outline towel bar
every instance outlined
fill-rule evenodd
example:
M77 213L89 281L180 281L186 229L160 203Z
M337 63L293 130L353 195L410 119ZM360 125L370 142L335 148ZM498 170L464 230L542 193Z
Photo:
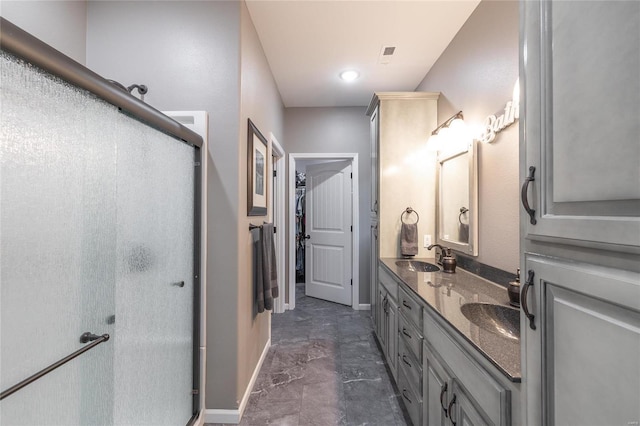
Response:
M264 226L260 225L255 225L250 223L249 226L249 230L251 231L255 229L260 229ZM274 235L276 232L276 228L274 225Z

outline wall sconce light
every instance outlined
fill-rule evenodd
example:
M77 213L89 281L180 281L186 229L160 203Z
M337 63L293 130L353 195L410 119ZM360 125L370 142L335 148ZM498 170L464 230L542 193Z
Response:
M468 142L469 134L464 119L462 111L459 111L448 119L434 130L427 142L428 148L433 151L440 151L453 144L456 146Z

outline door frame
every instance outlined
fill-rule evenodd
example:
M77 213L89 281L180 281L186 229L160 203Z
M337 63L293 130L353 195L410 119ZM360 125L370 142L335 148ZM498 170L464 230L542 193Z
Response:
M360 263L359 252L359 184L358 161L358 153L289 153L288 180L288 242L287 246L289 251L288 256L288 277L289 301L286 305L286 309L292 310L295 309L295 286L296 282L295 269L295 255L296 251L294 238L295 232L295 181L296 161L313 159L316 160L347 160L351 162L353 176L351 197L352 203L352 222L353 226L352 239L352 276L353 280L352 291L352 302L351 306L355 310L361 309L359 302L359 267Z
M285 158L285 151L272 133L270 133L269 138L271 145L272 158L276 159L275 164L274 187L270 193L269 205L273 206L274 193L278 204L274 206L276 211L272 212L271 218L276 229L275 241L276 251L276 267L277 269L279 297L274 300L274 313L284 313L286 308L285 299L285 262L286 244L285 237L286 233L285 226L285 181L284 176L286 167Z

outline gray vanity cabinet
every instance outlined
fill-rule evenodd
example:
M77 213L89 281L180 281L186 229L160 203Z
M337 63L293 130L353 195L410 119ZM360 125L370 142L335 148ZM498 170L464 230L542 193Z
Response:
M429 309L425 307L424 323L423 368L423 425L482 425L505 426L512 424L511 419L512 406L511 399L512 387L492 369L484 366L480 354L468 349L466 343L440 318L429 313Z
M377 217L378 214L379 200L378 184L379 180L379 164L378 160L379 152L379 107L377 104L370 114L370 132L371 180L371 190L370 211L372 217Z
M371 315L375 329L378 330L379 324L379 308L378 273L378 223L372 219L370 230L371 246L370 260L371 264L370 271L370 293Z
M640 276L634 272L527 254L525 260L528 270L533 272L528 289L529 311L534 316L521 324L527 340L526 365L523 374L528 392L528 424L564 425L569 424L614 424L625 425L638 424L640 414Z
M483 418L474 402L468 397L464 389L456 380L452 380L452 397L448 405L449 421L451 425L468 426L484 426L489 424Z
M387 324L387 352L386 350L388 364L394 377L397 381L397 345L398 339L397 335L398 331L398 307L396 301L390 297L388 299L388 307L386 320Z
M426 342L423 345L423 424L426 426L443 426L447 425L448 419L448 411L449 398L452 393L450 386L450 374L446 371L441 362Z
M640 38L636 36L640 27L640 2L571 2L550 0L521 2L521 83L524 90L520 122L521 142L520 176L522 180L521 246L522 296L521 332L523 353L522 365L526 402L522 423L527 425L600 424L638 424L640 420L640 232L640 119Z
M387 313L389 309L376 304L381 302L379 297L378 258L383 257L399 257L398 238L398 224L402 213L409 205L423 216L420 226L420 234L434 234L433 225L428 223L424 218L435 217L433 202L435 198L435 164L431 167L406 167L405 160L407 153L422 152L425 142L425 138L437 125L437 107L438 93L414 92L385 92L374 94L368 107L366 113L370 120L370 161L371 173L370 204L371 236L370 287L372 318L378 330L381 323L397 320L397 310ZM381 179L380 170L397 170ZM421 246L419 254L425 257L433 255ZM397 294L392 293L392 302L397 305ZM382 333L377 331L379 339L383 339Z
M422 422L422 396L423 392L422 385L423 377L422 354L423 337L421 332L422 326L422 315L423 309L421 303L414 299L400 284L398 290L399 309L398 332L398 368L399 376L398 387L413 424L419 426Z
M379 302L378 311L377 336L394 379L397 380L398 317L398 306L397 301L398 285L386 271L380 269L378 272L379 279L378 290L378 296Z

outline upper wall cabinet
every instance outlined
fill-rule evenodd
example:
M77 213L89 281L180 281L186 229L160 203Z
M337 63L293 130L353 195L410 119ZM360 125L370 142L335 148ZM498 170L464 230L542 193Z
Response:
M640 417L640 366L638 355L640 349L640 120L640 2L597 2L531 1L521 2L521 81L524 85L524 112L521 116L521 146L520 175L523 180L521 226L521 268L523 272L521 330L526 408L522 424L532 425L599 424L637 424Z
M525 167L521 168L521 200L528 214L524 223L526 238L609 250L638 253L640 249L640 120L640 48L639 26L640 2L582 2L544 1L524 4L524 44L521 82L525 86L524 123L521 127L525 144Z
M372 191L371 217L378 220L378 232L381 257L400 257L399 242L401 215L407 207L411 207L419 214L418 235L435 234L435 161L434 154L427 151L426 142L433 128L437 127L437 107L438 93L418 92L387 92L374 94L367 112L371 119ZM433 253L427 251L425 247L420 247L417 257L432 257Z

